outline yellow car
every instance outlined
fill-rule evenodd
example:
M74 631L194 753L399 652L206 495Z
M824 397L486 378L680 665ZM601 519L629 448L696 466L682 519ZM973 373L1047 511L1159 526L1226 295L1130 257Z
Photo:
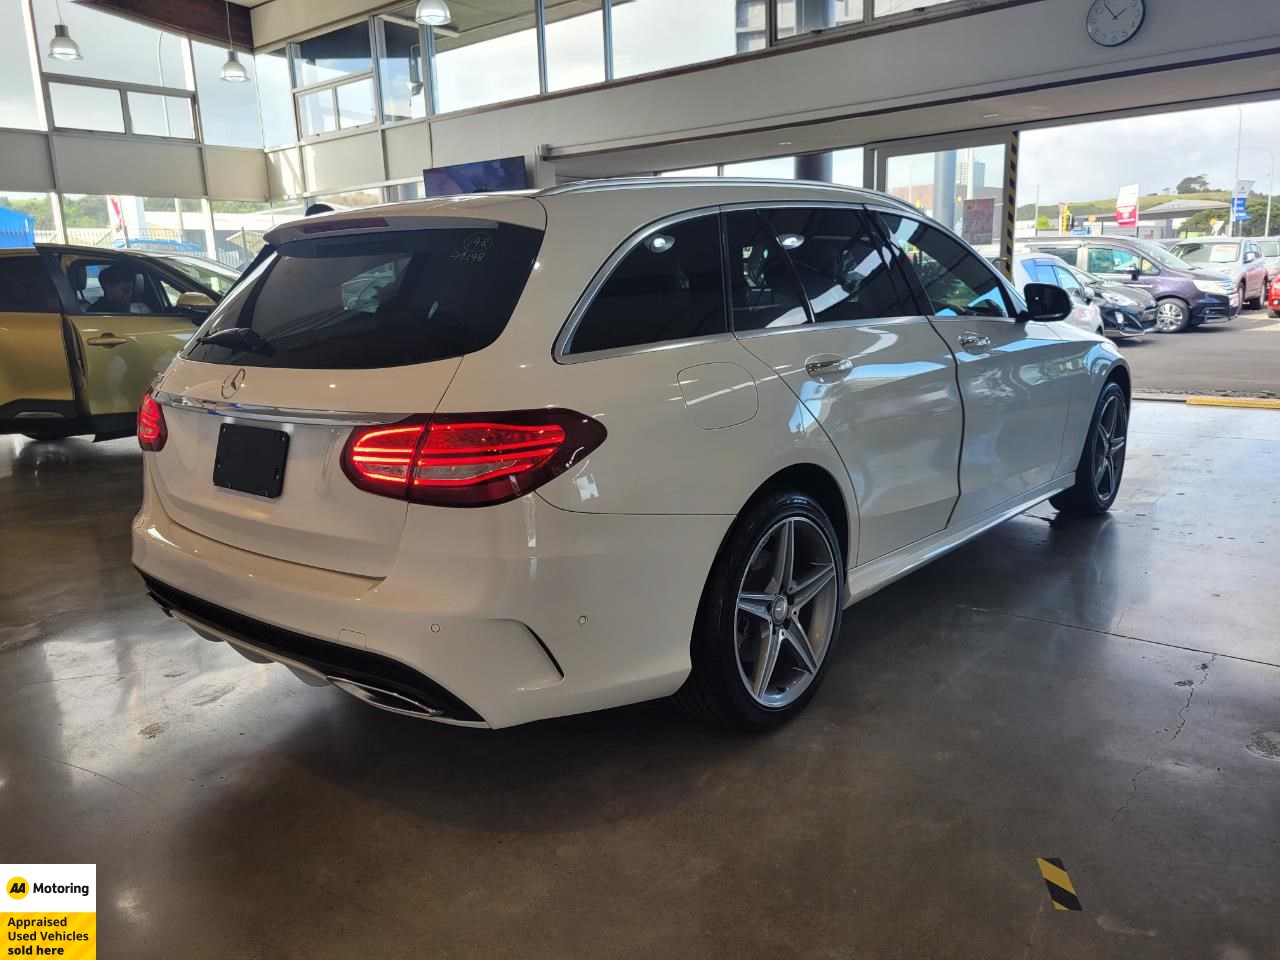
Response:
M102 440L132 434L137 405L150 384L204 320L221 295L161 260L138 252L38 243L34 248L0 249L0 433L19 433L41 440L89 433Z

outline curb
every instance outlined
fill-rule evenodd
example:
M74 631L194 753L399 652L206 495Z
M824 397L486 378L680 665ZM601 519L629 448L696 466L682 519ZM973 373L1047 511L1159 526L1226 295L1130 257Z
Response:
M1186 405L1239 408L1280 410L1280 399L1241 398L1206 396L1191 396L1186 399Z

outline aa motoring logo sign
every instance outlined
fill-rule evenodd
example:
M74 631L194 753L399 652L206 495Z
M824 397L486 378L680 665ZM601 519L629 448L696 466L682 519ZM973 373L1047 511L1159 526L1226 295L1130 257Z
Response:
M0 958L19 957L51 957L63 960L94 960L96 953L96 869L94 864L0 864L0 878L4 878L5 897L0 897L0 928L4 931Z

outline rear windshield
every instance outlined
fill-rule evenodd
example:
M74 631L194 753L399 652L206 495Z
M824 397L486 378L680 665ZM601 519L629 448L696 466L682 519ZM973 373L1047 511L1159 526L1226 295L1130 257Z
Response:
M182 355L195 361L265 367L320 369L363 369L409 365L465 355L488 346L502 333L526 284L542 238L541 230L477 220L475 225L301 240L283 245L251 271L215 311Z

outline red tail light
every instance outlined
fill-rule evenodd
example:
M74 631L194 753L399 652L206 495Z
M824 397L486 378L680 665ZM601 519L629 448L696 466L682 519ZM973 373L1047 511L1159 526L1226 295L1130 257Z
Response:
M603 442L606 428L588 416L562 409L470 415L437 415L429 419L413 418L390 425L353 430L341 458L345 472L356 486L373 493L429 504L453 506L482 506L504 502L524 495L559 475Z
M162 408L149 391L142 399L137 416L137 436L141 449L145 451L160 451L167 441L167 428Z

